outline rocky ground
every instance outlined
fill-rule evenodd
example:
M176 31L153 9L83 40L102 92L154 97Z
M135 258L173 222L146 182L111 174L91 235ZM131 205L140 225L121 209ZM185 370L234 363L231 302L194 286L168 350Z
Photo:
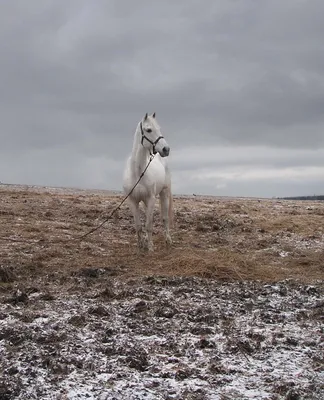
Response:
M227 199L198 197L175 197L174 247L170 250L165 250L157 214L154 235L156 250L152 256L137 253L132 219L126 206L102 228L80 241L75 239L97 226L121 199L118 194L60 189L0 186L0 399L220 399L324 399L324 240L323 231L324 203L253 199Z

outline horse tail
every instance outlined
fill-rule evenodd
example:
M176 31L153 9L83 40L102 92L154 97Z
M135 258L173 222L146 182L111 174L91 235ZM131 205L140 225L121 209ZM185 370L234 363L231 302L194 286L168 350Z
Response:
M173 225L173 219L174 221L173 214L173 198L171 188L169 185L168 192L169 201L168 204L168 212L169 226L172 227ZM161 220L163 220L163 214L162 203L160 200L160 208Z

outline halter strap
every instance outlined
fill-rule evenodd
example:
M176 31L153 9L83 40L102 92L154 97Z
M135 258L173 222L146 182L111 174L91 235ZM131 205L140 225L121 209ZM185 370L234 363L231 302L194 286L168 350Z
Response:
M149 139L145 134L143 130L142 123L141 121L140 125L142 137L141 139L141 143L144 147L143 142L145 138L153 147L153 154L157 153L156 152L155 147L159 141L163 138L164 138L163 136L159 136L154 142Z

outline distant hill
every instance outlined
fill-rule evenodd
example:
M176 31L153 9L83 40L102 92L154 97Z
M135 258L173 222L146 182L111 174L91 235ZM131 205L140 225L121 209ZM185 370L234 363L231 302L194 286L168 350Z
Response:
M279 199L292 200L324 200L324 195L315 195L311 196L304 196L286 197L282 197Z

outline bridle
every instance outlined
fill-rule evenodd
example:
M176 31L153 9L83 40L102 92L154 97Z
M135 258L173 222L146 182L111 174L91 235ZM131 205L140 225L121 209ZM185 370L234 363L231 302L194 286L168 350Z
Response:
M141 133L142 137L141 139L141 143L144 147L143 142L145 138L153 147L152 150L153 154L155 154L157 153L155 149L155 147L159 141L163 138L164 138L163 136L159 136L154 142L149 139L145 134L143 129L142 122L140 124Z

